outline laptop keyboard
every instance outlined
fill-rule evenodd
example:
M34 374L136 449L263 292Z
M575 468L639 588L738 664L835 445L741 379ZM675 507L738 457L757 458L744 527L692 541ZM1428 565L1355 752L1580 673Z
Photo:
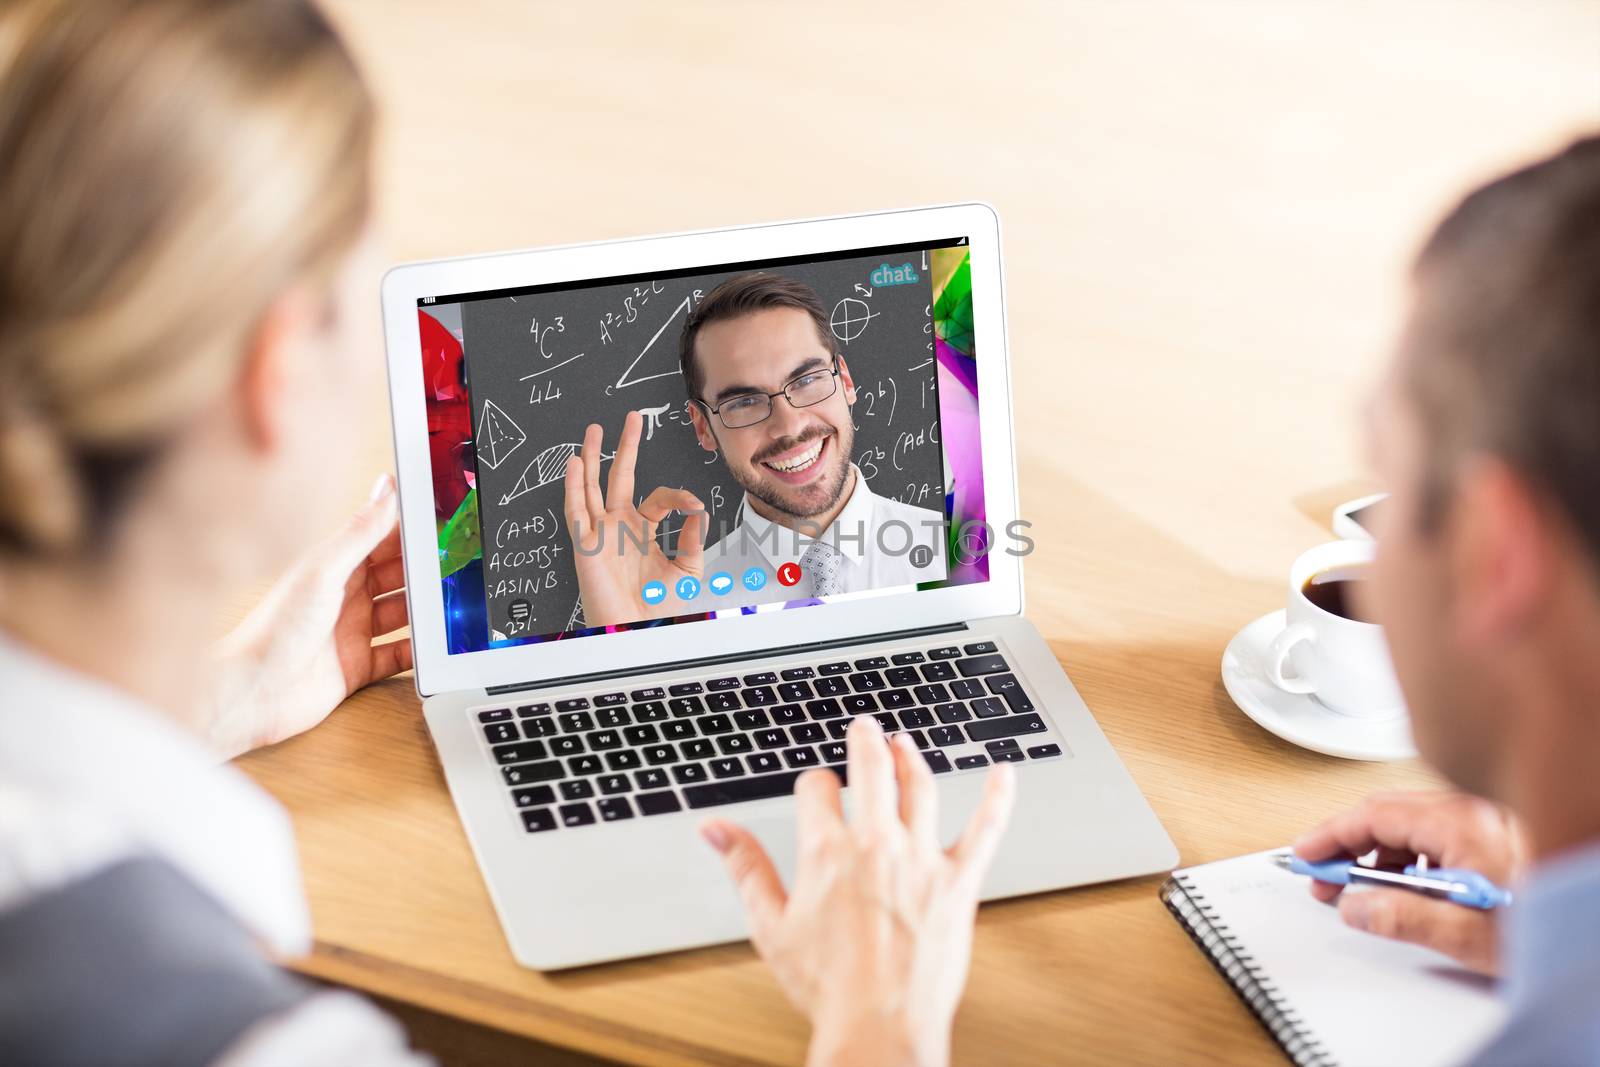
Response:
M469 711L480 725L489 759L502 777L526 832L543 832L788 795L804 770L824 766L846 780L845 734L856 715L873 715L886 732L908 732L936 775L976 770L997 763L1063 757L1063 748L995 644L983 641L790 666L746 674L707 675L703 679Z

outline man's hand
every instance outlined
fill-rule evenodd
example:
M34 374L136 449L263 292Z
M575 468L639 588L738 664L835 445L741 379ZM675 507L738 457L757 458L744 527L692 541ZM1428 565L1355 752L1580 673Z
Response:
M669 592L681 576L701 577L706 514L703 504L688 490L659 487L649 494L637 507L633 504L634 472L644 418L637 410L627 414L604 494L600 487L602 428L595 423L587 427L580 455L569 458L565 474L565 516L579 583L585 623L592 626L618 624L642 619L671 617L683 610L665 598L658 605L647 605L640 596L644 585L659 580ZM675 558L668 558L655 540L658 524L674 510L687 513L677 537Z
M1515 879L1526 865L1526 852L1521 832L1511 817L1491 802L1466 794L1441 792L1381 794L1328 821L1297 841L1293 851L1310 862L1341 856L1359 857L1376 848L1381 866L1405 866L1426 855L1431 866L1471 867L1503 886ZM1341 886L1312 881L1311 893L1324 902L1339 898L1340 916L1351 926L1383 936L1432 948L1485 975L1496 975L1498 968L1497 914L1401 890L1363 888L1341 896Z
M319 723L351 693L370 683L411 668L413 656L410 637L374 645L373 640L408 625L395 488L390 475L381 476L368 502L339 532L304 555L216 650L216 684L206 700L203 723L213 744L229 757L291 737Z
M937 796L929 766L904 733L887 745L877 721L862 715L848 733L848 776L853 800L848 821L841 812L839 779L829 770L808 771L796 785L799 857L794 889L787 895L763 846L747 831L722 819L705 822L701 833L722 855L743 899L752 941L790 999L814 1024L809 1064L934 1065L947 1062L951 1022L966 980L978 891L1008 821L1015 795L1010 765L1000 764L991 771L982 803L959 840L946 850L937 838Z

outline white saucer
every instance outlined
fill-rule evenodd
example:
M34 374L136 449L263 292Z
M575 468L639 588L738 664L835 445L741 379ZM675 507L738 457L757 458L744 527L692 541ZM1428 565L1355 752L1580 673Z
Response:
M1417 754L1411 738L1408 716L1404 712L1385 720L1358 719L1332 711L1313 696L1286 693L1270 682L1263 663L1273 639L1285 626L1285 612L1280 609L1251 622L1232 639L1223 654L1221 672L1225 688L1239 708L1262 728L1294 744L1331 756L1368 761L1389 761L1414 758Z

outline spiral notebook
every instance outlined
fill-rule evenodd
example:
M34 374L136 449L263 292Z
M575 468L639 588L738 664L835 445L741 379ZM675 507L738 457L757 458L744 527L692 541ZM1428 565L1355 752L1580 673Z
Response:
M1312 899L1305 880L1273 865L1277 849L1174 872L1161 889L1161 899L1294 1062L1305 1067L1388 1067L1395 1064L1423 1067L1460 1064L1492 1035L1505 1016L1492 983L1426 949L1385 940L1345 927L1334 908Z

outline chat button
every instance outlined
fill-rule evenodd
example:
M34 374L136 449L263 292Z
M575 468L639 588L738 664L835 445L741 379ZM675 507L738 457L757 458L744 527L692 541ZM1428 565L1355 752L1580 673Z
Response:
M710 577L707 584L712 593L719 596L725 595L731 591L734 585L734 578L727 572L717 572Z

